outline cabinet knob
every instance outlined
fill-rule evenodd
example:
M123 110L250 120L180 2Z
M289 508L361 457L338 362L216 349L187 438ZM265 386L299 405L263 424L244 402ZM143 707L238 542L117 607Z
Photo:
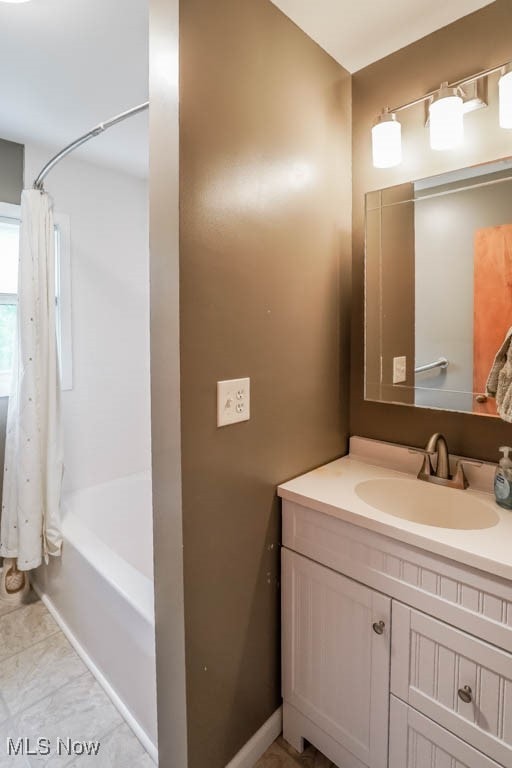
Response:
M385 626L385 622L381 620L381 621L373 623L373 629L376 634L381 635L384 633Z
M472 701L472 691L471 687L466 685L462 688L458 690L458 695L461 700L465 703L471 703Z

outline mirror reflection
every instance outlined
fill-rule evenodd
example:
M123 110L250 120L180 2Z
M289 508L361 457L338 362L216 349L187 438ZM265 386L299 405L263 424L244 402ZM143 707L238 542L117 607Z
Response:
M512 161L508 159L368 193L366 197L366 306L365 399L491 415L512 420L512 382L507 381L508 332L512 325Z

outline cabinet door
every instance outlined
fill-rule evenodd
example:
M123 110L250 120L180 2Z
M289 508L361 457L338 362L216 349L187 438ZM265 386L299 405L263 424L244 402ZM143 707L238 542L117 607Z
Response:
M389 764L390 768L501 768L498 764L393 696L391 696L390 715L390 735Z
M283 698L291 704L369 768L387 768L387 759L389 696L390 634L390 599L295 553L283 548Z

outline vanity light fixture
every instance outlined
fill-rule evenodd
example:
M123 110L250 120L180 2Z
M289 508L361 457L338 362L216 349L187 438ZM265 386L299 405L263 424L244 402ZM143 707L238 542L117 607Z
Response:
M487 105L487 79L490 75L501 73L499 84L499 101L500 127L512 130L512 61L485 70L455 82L443 82L439 88L405 104L383 110L372 128L373 165L377 168L390 168L400 164L402 158L401 137L401 125L396 114L406 109L422 104L428 107L428 119L431 148L435 150L446 150L453 149L461 145L464 139L464 114Z
M449 150L458 146L464 141L464 116L463 99L460 92L460 88L454 87L449 87L445 81L433 98L429 106L430 138L431 148L435 150Z
M502 68L502 73L499 82L499 119L501 128L512 129L512 64L509 64Z
M379 116L372 129L372 140L373 158L374 166L378 168L389 168L400 164L402 157L401 132L401 125L397 118L395 113L385 109Z

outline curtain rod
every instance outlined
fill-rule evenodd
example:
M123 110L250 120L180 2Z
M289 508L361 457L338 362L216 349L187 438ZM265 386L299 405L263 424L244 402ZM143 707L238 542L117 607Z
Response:
M68 145L51 159L43 168L33 183L33 189L44 190L44 180L50 171L65 157L73 151L91 139L99 135L116 124L149 108L149 101L141 104L115 116L106 121L99 124L94 128Z

